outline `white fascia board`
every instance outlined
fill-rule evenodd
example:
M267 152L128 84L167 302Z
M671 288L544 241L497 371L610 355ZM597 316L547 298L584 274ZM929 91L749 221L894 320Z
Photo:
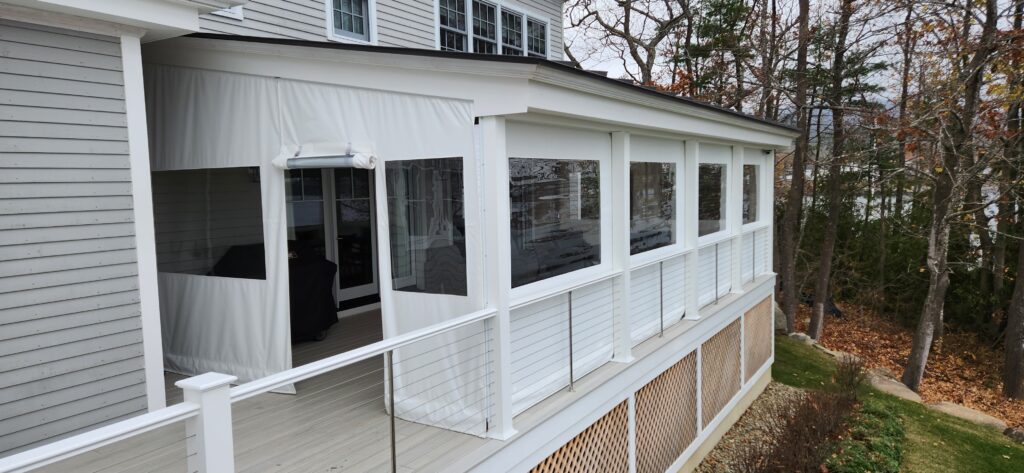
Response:
M166 0L5 0L5 2L48 12L57 13L125 25L146 30L144 41L149 41L183 35L199 30L199 4L185 1Z
M221 41L198 38L178 38L148 45L144 50L144 62L150 63L313 82L473 101L475 116L494 116L526 112L528 78L532 72L534 65L481 61L447 60L421 56L310 47L287 46L253 42Z

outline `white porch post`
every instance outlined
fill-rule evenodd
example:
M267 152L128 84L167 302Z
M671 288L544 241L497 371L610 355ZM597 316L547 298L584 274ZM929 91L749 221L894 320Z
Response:
M611 137L612 218L613 240L612 250L613 254L612 265L614 271L621 271L621 275L614 280L614 284L613 333L614 342L613 361L626 363L634 360L631 354L632 342L630 327L630 243L630 134L625 132L612 132Z
M730 268L731 286L731 293L738 294L743 292L744 282L742 275L743 236L742 227L743 223L742 210L744 147L735 144L732 148L731 170L729 177L727 205L728 205L727 216L728 223L727 227L732 235L730 242L731 248Z
M209 473L234 472L234 462L232 416L230 393L230 384L238 379L234 376L212 372L178 381L174 384L183 390L184 401L200 405L199 415L186 421L188 468L190 472Z
M699 261L697 248L698 230L698 207L699 189L698 185L699 155L699 144L692 140L687 140L684 147L685 151L682 176L680 187L683 200L681 215L682 225L681 241L685 248L691 249L685 256L684 302L685 318L691 320L699 319L698 284L696 277Z
M511 289L511 240L509 228L510 217L508 160L506 148L506 119L499 117L481 117L479 121L482 139L483 193L484 223L480 226L484 231L485 276L488 304L496 308L497 316L492 320L496 346L495 355L495 424L490 433L492 437L504 440L514 435L513 420L511 365L510 293Z
M774 245L774 185L775 155L774 150L765 150L765 165L763 166L762 191L759 192L759 196L762 200L760 210L760 218L767 222L766 240L765 250L767 253L764 259L765 263L761 273L773 273Z
M142 336L148 410L153 411L166 406L163 364L163 354L155 246L155 236L147 126L141 57L140 36L123 34L120 38L123 73L126 119L128 130L133 213L135 225L135 237L137 257Z

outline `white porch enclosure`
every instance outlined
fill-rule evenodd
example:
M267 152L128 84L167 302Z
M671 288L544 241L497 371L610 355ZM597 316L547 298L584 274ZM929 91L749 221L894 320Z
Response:
M748 395L764 387L771 360L771 330L764 323L774 280L771 268L774 149L788 146L795 131L531 58L485 58L272 40L204 37L163 41L148 47L146 72L165 365L183 391L182 403L0 460L0 473L48 465L53 469L193 471L466 471L528 471L608 413L634 418L644 388L669 371L692 388L676 390L693 409L680 415L693 434L659 468L680 467ZM346 277L379 288L380 308L339 319L336 313ZM637 431L622 429L626 465L638 466ZM367 257L345 257L345 236L373 246ZM323 160L296 173L273 163L306 156ZM358 157L366 169L363 179L330 164ZM362 219L358 231L329 230L357 213ZM296 339L300 329L324 340Z

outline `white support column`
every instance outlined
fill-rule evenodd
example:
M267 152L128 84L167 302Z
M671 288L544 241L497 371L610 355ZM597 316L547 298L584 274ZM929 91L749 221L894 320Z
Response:
M615 287L614 291L617 296L614 303L613 316L613 324L614 344L613 361L626 363L634 360L631 353L632 343L630 327L631 306L630 301L630 210L629 206L630 190L630 134L625 132L613 132L611 137L612 219L611 225L613 230L612 260L613 270L621 272L621 276L615 279Z
M684 297L685 319L694 320L699 319L698 284L696 277L699 261L696 244L698 239L698 212L699 186L698 178L699 164L699 145L696 141L688 140L685 144L685 154L679 188L683 198L681 217L682 222L680 240L685 248L691 249L684 259L686 275L684 279Z
M743 238L742 229L743 222L742 211L744 148L735 144L732 148L732 158L730 168L728 188L729 193L727 200L728 210L727 215L728 227L732 237L730 241L731 249L730 267L731 287L730 293L738 294L743 292L744 282L742 275Z
M703 430L702 385L702 366L703 362L702 355L702 344L698 344L696 351L696 387L695 391L696 395L695 404L696 402L696 423L697 421L696 431L699 438Z
M174 384L183 390L184 402L194 403L200 406L199 415L186 421L188 468L189 472L208 473L234 472L234 460L232 414L230 395L230 384L238 379L234 376L212 372L178 381Z
M627 423L628 455L628 473L637 473L637 451L636 428L636 403L635 394L631 393L627 399Z
M511 363L510 293L511 289L511 239L509 229L510 214L508 158L506 148L506 123L503 117L480 117L479 123L483 154L478 158L482 161L483 173L483 206L486 210L481 228L484 232L485 275L487 291L487 303L496 309L497 314L492 325L495 331L495 420L490 435L495 438L505 440L516 433L513 426Z
M141 56L140 37L132 35L121 35L121 49L127 129L128 133L137 265L146 388L148 410L152 411L166 407L162 342L155 246L155 237L147 127Z
M764 150L765 158L765 164L763 167L763 190L759 192L759 196L763 201L761 205L761 216L768 224L768 229L766 233L767 240L764 272L769 273L773 271L774 249L774 187L775 155L773 150Z

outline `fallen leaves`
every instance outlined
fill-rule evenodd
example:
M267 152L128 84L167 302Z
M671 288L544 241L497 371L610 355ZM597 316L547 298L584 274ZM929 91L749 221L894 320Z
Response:
M1003 353L982 342L972 333L952 333L947 331L942 340L935 344L929 359L920 394L926 403L945 401L957 403L1003 419L1011 426L1024 426L1024 401L1009 400L1001 395L1001 376ZM909 354L913 335L912 331L873 311L862 307L842 304L844 317L840 319L829 317L820 343L830 349L851 353L863 359L869 368L884 368L899 376ZM798 312L798 330L804 330L810 314L809 307L801 306Z

